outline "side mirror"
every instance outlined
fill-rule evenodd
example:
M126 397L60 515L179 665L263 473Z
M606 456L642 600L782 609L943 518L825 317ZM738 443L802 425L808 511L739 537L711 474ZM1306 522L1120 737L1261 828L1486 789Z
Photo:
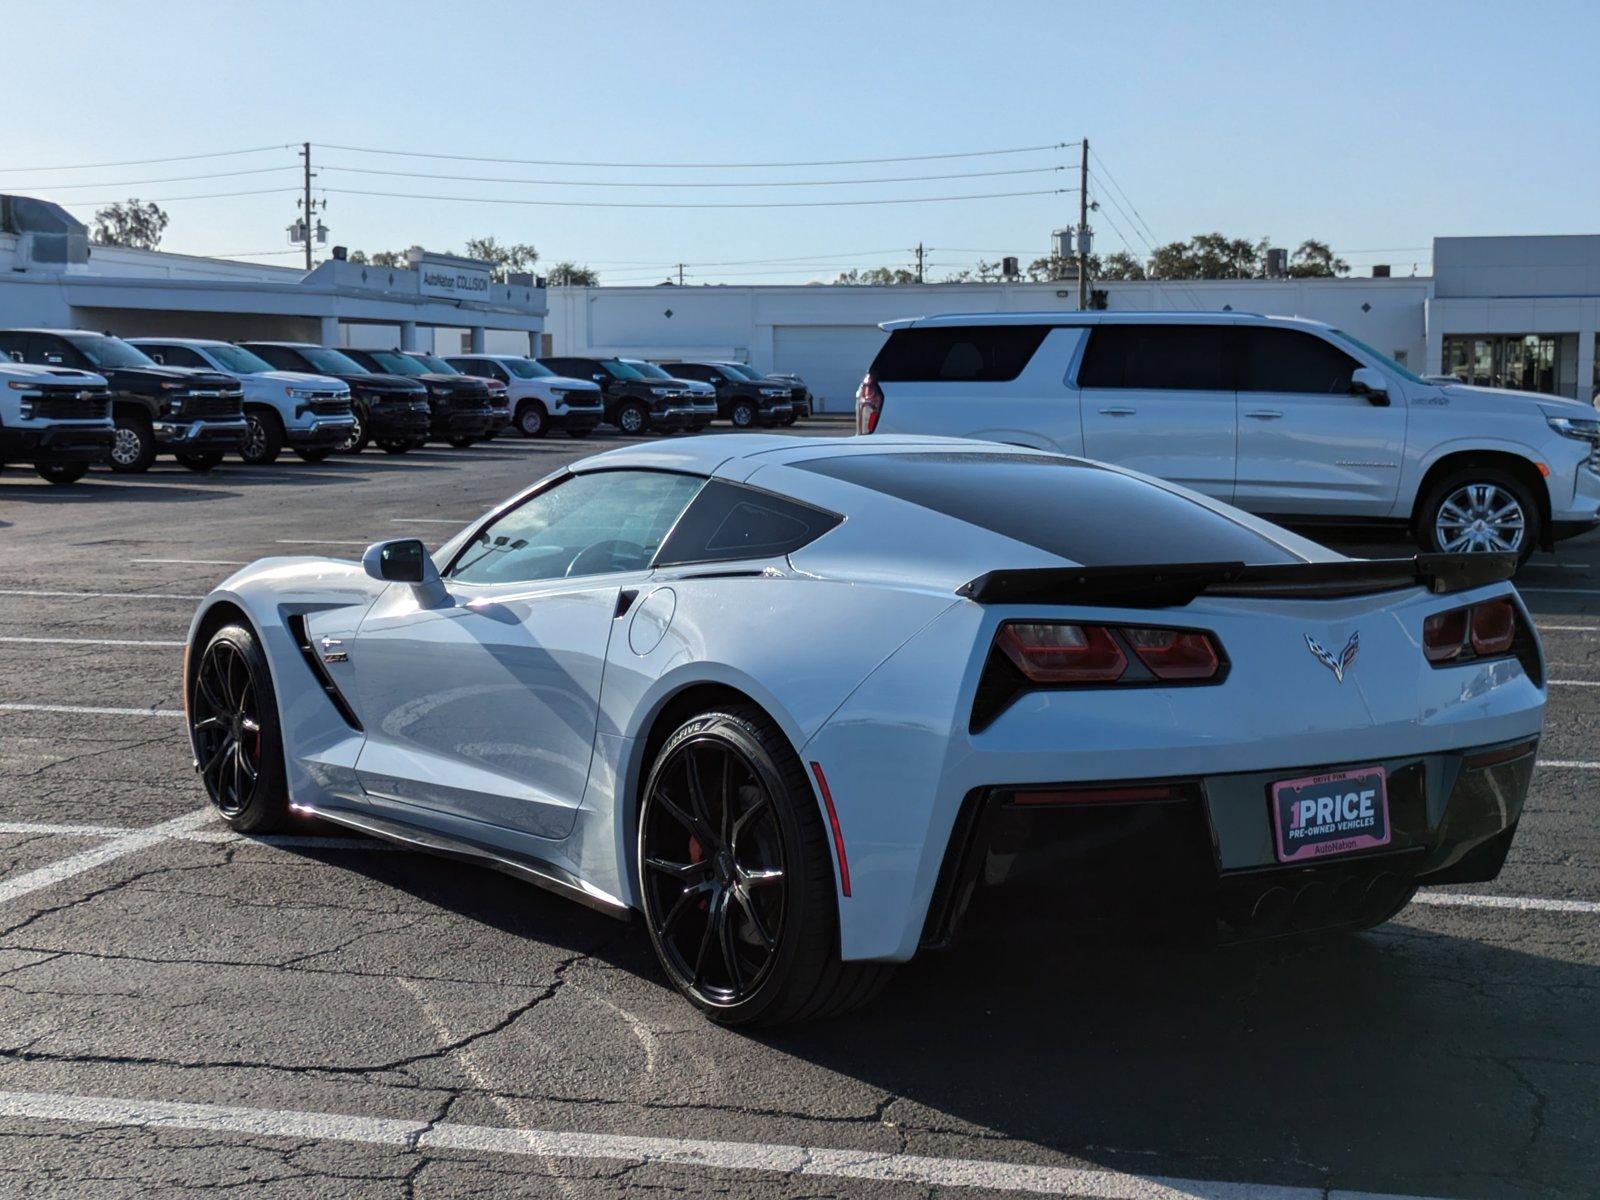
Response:
M1382 407L1390 404L1385 377L1375 369L1361 366L1352 372L1350 388L1350 394L1364 396L1371 405Z
M158 351L149 352L149 356L157 365L165 365L165 356Z
M382 582L405 583L415 586L426 586L440 583L440 577L423 543L415 538L376 543L368 547L362 558L362 565L367 575Z

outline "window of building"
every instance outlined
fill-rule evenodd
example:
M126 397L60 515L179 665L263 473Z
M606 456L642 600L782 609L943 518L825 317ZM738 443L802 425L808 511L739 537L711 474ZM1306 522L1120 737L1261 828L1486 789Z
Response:
M1449 334L1443 338L1442 373L1454 376L1468 384L1556 395L1560 393L1560 360L1557 334Z

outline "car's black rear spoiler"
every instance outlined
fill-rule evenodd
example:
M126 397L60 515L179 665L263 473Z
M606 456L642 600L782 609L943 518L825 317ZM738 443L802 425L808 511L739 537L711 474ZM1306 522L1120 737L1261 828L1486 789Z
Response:
M1088 604L1134 607L1169 607L1185 605L1200 595L1319 599L1378 593L1421 586L1436 594L1457 592L1511 579L1518 565L1515 554L1423 554L1403 559L1359 559L1262 565L1226 562L1000 570L985 573L957 589L959 595L984 604Z

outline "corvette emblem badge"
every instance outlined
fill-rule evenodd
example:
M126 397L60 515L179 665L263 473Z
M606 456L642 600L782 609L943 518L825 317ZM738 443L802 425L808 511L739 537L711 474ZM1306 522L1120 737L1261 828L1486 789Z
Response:
M1346 672L1354 662L1359 649L1359 631L1352 634L1337 658L1309 635L1305 635L1306 644L1311 653L1334 674L1336 681L1342 684Z

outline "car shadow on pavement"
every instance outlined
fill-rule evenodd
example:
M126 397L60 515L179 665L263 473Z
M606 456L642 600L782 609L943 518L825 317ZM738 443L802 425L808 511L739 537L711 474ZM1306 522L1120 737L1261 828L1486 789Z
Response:
M1225 947L1161 944L1102 926L1093 937L1046 946L983 932L902 966L875 1003L834 1021L779 1029L706 1033L745 1040L755 1068L776 1080L797 1060L899 1098L882 1119L920 1137L912 1150L933 1154L945 1134L954 1153L972 1156L972 1138L1026 1144L1110 1169L1144 1175L1460 1197L1589 1196L1600 1168L1591 1122L1600 1105L1599 967L1566 960L1560 940L1528 951L1445 932L1456 909L1413 910L1375 932ZM412 855L337 855L338 864L504 933L603 961L668 989L640 923L624 924L482 868ZM1473 928L1512 937L1557 929L1484 923L1478 913Z
M63 505L106 502L121 499L152 500L160 502L199 502L238 498L241 492L213 487L181 487L158 481L131 483L131 477L114 478L91 475L79 483L54 485L44 483L0 482L0 503Z

